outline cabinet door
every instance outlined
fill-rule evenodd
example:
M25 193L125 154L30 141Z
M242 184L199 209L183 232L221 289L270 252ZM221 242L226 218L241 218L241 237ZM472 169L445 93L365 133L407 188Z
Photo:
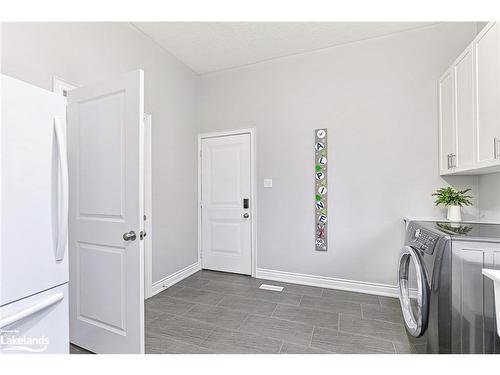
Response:
M500 117L499 110L500 100L499 87L500 81L499 73L500 67L499 50L499 28L498 23L489 23L474 42L475 50L476 76L477 104L476 145L476 161L477 167L483 167L500 164L498 145L498 141L500 137Z
M482 268L500 269L500 244L496 243L457 241L453 243L452 258L452 320L451 324L452 342L452 353L500 353L500 338L496 333L496 327L493 282L482 275Z
M456 156L454 156L452 162L456 167L456 171L472 169L475 163L474 156L474 137L475 115L474 92L474 70L472 46L471 44L461 55L457 60L453 67L455 90L455 116L456 138Z
M454 123L454 110L453 87L453 82L451 70L448 70L441 78L439 81L439 110L440 162L440 174L447 174L452 172L452 166L451 157L455 152L455 141L456 135Z

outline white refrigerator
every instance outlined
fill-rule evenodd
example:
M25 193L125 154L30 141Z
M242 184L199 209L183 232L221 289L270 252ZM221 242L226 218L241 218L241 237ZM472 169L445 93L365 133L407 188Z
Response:
M66 147L66 99L62 96L1 74L0 191L0 353L69 353L68 272L67 239L68 225L68 173Z

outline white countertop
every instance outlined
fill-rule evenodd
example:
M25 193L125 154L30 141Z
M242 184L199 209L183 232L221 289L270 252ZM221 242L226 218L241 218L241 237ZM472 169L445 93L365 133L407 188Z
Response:
M498 283L500 283L500 270L488 269L482 269L482 271L483 275L484 275L491 279L495 282Z
M495 306L497 325L497 332L500 337L500 270L488 269L482 269L482 274L487 277L493 280L494 284L494 292Z
M410 221L427 221L444 222L448 222L452 223L448 219L440 217L410 217L407 216L403 217L404 222L406 223ZM476 220L465 220L460 222L460 223L469 224L500 224L500 222L496 221L484 220L478 219Z

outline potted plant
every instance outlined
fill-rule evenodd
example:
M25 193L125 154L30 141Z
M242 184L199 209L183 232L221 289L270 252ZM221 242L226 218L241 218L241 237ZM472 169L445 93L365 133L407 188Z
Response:
M435 201L436 206L440 204L444 205L448 208L447 219L453 222L461 222L461 206L468 206L472 205L471 198L472 200L472 196L466 194L472 190L469 188L459 191L456 190L452 187L439 188L435 193L431 194L437 197Z

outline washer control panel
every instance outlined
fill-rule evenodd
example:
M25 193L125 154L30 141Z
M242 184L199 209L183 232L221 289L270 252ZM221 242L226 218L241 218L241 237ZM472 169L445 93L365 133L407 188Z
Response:
M409 226L408 231L413 247L417 249L425 252L429 254L433 254L435 244L440 236L419 227Z

